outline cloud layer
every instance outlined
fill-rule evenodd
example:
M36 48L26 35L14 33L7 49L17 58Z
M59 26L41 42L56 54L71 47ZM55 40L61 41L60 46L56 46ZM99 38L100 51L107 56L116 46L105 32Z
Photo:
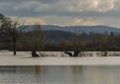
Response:
M85 14L85 15L89 16L89 13L90 12L91 15L91 12L96 13L106 13L110 11L115 11L120 6L116 4L120 1L116 0L33 0L35 1L31 0L16 0L18 1L14 0L9 1L7 0L3 0L5 1L0 1L0 10L6 13L7 14L12 15L16 15L16 13L22 16L32 16L49 15L63 15L61 16L69 15L67 16L71 15L76 16L77 14L82 16L84 13L88 13L88 14Z
M120 0L0 0L0 9L1 13L2 13L9 16L18 16L25 17L25 19L29 19L30 22L27 23L31 23L35 21L41 22L43 24L49 24L66 25L102 25L107 25L111 23L112 23L112 21L108 21L108 18L113 18L115 21L115 17L116 19L119 17L120 9L120 5L119 7L120 1ZM40 17L42 18L37 18ZM107 21L109 22L104 22ZM116 25L118 25L117 23ZM105 20L102 20L103 19Z

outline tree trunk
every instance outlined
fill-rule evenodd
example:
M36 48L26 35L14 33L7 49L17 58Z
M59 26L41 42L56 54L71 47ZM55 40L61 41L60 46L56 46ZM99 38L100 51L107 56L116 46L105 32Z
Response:
M39 57L39 56L34 49L32 52L32 57Z
M13 38L13 54L15 57L16 53L16 38Z
M78 56L80 52L79 50L75 50L74 53L73 57L74 55L74 57L78 57Z

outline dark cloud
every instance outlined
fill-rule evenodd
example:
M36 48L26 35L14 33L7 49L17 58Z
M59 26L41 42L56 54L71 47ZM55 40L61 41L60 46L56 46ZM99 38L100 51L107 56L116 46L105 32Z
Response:
M0 0L0 2L9 3L17 3L21 2L19 3L24 2L33 1L40 2L44 4L47 4L56 3L62 0Z
M44 4L47 4L56 3L62 0L37 0Z
M24 2L26 0L0 0L0 3L15 3Z

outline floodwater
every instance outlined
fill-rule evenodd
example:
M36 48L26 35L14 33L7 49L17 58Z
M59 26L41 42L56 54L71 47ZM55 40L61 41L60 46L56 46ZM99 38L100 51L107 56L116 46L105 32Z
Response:
M120 75L120 66L8 66L10 67L4 66L6 67L0 67L0 84L120 84L120 79L119 81Z

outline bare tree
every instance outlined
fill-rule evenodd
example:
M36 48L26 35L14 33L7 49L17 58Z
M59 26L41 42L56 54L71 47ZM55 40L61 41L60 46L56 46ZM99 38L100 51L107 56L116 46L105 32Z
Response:
M23 27L23 24L19 23L18 19L14 19L14 20L9 17L2 16L1 21L0 30L4 33L2 34L7 34L7 36L9 40L10 41L11 41L13 45L12 44L13 48L13 54L16 55L16 44L18 37L20 33L21 31L22 33L22 30L26 27Z
M74 54L73 56L76 57L78 56L82 49L81 50L82 46L81 35L75 31L74 35L73 33L73 38L72 43Z
M71 51L66 51L65 54L67 54L72 57L78 57L78 56L82 49L82 44L83 46L81 39L81 35L79 31L77 32L75 29L72 39L71 44L73 49L73 53L69 52Z
M37 50L40 50L41 51L44 47L46 40L45 36L46 38L45 33L41 28L41 27L39 23L35 23L35 25L33 27L32 34L31 32L32 36L32 40L31 38L32 46L32 52L35 53L36 53Z

